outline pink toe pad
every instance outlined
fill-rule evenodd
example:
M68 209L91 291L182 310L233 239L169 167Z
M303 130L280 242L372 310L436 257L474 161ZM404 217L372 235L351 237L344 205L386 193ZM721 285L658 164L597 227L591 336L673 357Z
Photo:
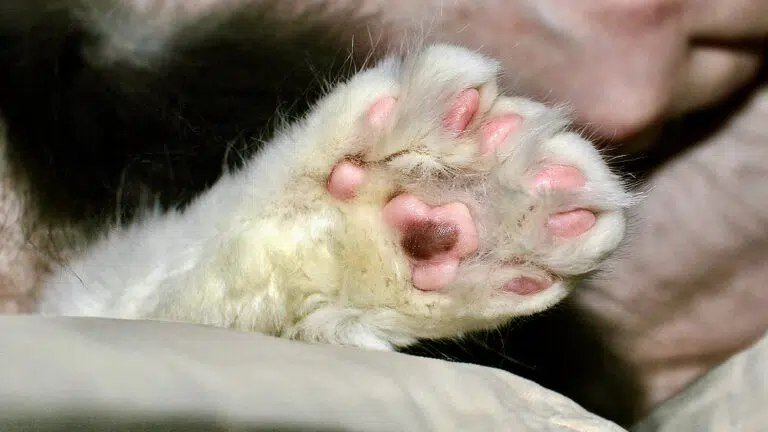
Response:
M478 110L480 97L478 90L471 88L461 92L452 106L443 116L443 126L450 131L459 132L464 131Z
M596 216L592 211L585 209L577 209L559 213L550 216L546 224L548 230L554 235L565 238L572 238L582 235L594 226L596 220Z
M561 189L566 189L579 188L584 186L586 181L584 175L575 167L564 165L552 165L543 169L537 173L534 180L536 187L540 188Z
M367 120L369 125L376 129L381 129L386 125L390 118L396 102L396 98L393 96L385 96L374 103L369 109L367 116Z
M364 182L365 174L363 168L348 160L343 160L336 165L329 176L327 182L326 187L330 194L334 197L341 200L346 200L355 196L359 187Z
M507 282L503 287L504 291L520 295L531 295L545 290L551 286L551 283L546 281L525 277L520 277Z
M480 153L483 155L487 154L504 144L514 130L518 127L522 120L522 117L516 114L507 114L488 121L481 129L480 140Z
M555 236L566 238L571 238L579 236L583 234L591 228L595 224L596 216L592 211L585 209L575 209L554 214L550 216L546 223L547 229ZM538 172L534 178L535 186L540 189L574 189L583 187L587 181L581 171L572 166L564 165L551 165Z

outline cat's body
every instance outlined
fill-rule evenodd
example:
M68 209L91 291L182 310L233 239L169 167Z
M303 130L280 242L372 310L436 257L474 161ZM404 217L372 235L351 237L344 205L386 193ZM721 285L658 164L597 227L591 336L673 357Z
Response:
M568 131L561 113L530 101L499 96L496 87L496 62L463 49L437 45L401 59L393 57L337 86L310 111L306 118L286 127L241 169L225 176L183 211L151 214L132 226L117 229L61 270L43 287L39 310L47 314L169 319L240 328L295 339L385 349L409 345L420 339L452 337L501 325L515 317L543 310L567 295L569 279L593 270L618 245L624 230L622 210L630 200L590 143ZM545 227L551 214L588 210L594 221L576 236L554 236ZM536 188L534 179L556 167L574 168L583 175L582 185ZM431 245L447 229L456 237L449 246ZM417 257L405 243L414 241L430 250ZM366 178L359 181L334 173L344 168ZM411 240L413 224L428 233ZM405 214L400 222L387 222L388 214ZM463 118L458 126L445 118ZM560 178L544 179L554 185ZM342 164L354 159L353 168Z

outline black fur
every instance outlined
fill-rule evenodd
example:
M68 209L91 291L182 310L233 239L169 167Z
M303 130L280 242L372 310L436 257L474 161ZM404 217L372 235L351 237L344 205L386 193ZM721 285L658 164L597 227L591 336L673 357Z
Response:
M247 8L206 17L174 33L166 51L153 57L140 46L116 54L86 18L95 16L77 2L49 2L33 7L24 0L6 1L0 11L11 24L0 27L0 111L6 123L9 141L13 143L10 157L21 175L29 178L45 217L61 216L78 221L101 221L118 214L129 217L149 196L166 206L183 204L216 180L226 165L232 166L258 148L278 123L277 113L289 117L299 115L323 92L324 78L344 76L353 70L340 32L316 19L277 20L260 9ZM96 16L115 27L132 16ZM115 11L101 2L101 9Z

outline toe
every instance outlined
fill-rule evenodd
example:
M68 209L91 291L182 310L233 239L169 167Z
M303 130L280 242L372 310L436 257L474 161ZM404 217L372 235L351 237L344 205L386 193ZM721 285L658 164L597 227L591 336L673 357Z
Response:
M590 229L596 221L596 215L590 210L580 208L556 213L550 216L546 222L546 226L550 233L558 237L569 238L580 236ZM551 165L538 172L534 178L534 185L541 190L558 190L575 189L583 187L586 181L582 172L573 166L563 165Z
M341 200L346 200L355 196L360 186L363 182L365 177L365 173L362 167L350 160L343 160L334 167L327 179L326 187L329 193L334 197Z
M546 224L548 230L554 235L565 238L572 238L582 235L594 226L596 220L596 216L592 211L585 209L578 209L569 211L557 213L549 217Z
M492 119L482 126L480 133L480 153L483 155L490 153L505 143L512 132L520 125L523 118L516 114L511 113Z
M450 131L455 132L460 132L466 129L466 128L478 110L480 96L478 90L472 88L467 89L460 93L456 100L449 110L443 115L443 126Z
M571 189L583 187L585 184L585 177L577 168L565 165L552 165L543 169L536 174L534 181L537 188L544 189Z
M375 102L369 109L366 117L368 124L377 130L383 129L387 125L389 121L397 99L393 96L385 96Z

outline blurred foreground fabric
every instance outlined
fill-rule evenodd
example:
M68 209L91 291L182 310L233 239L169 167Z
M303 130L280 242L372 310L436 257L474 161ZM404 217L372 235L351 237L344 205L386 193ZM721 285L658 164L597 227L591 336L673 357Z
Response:
M83 318L49 318L37 316L0 316L0 431L59 430L171 430L390 431L619 431L621 427L591 414L569 400L534 383L497 369L389 353L295 342L254 334L187 324ZM635 432L672 431L768 431L768 373L768 334L756 345L727 362L655 411Z

